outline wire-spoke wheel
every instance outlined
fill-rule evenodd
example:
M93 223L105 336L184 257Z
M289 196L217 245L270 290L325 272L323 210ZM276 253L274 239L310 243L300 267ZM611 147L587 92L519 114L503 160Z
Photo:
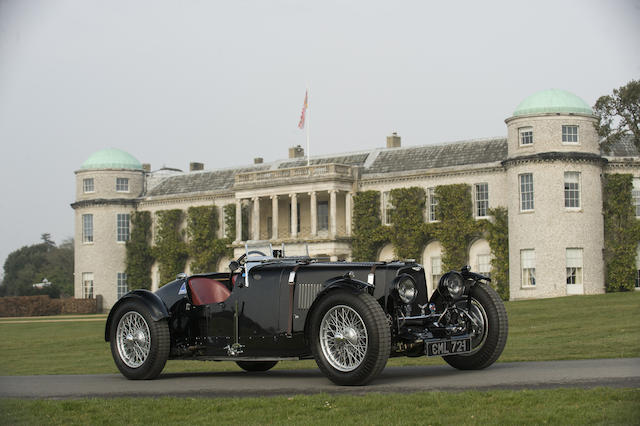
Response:
M139 301L129 300L118 307L113 317L110 329L110 336L111 349L115 364L123 375L130 379L152 379L158 376L164 367L169 354L170 340L167 319L154 321L147 307Z
M372 296L364 292L357 294L348 291L336 290L322 298L312 312L309 332L313 354L320 369L334 383L342 385L363 385L375 378L384 368L390 352L390 329L381 306Z
M137 368L141 366L148 357L151 345L150 331L146 321L137 311L129 311L119 321L116 334L117 346L120 357L125 364L132 368Z
M320 340L322 351L325 357L332 366L338 370L346 372L354 370L361 364L365 357L367 349L368 343L367 331L364 322L360 316L353 308L343 305L339 305L332 308L327 312L322 320L320 328Z

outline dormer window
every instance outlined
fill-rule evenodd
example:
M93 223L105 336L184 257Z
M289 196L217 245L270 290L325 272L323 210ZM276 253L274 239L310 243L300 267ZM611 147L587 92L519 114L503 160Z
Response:
M519 133L519 137L520 143L521 146L525 146L532 145L533 143L533 131L532 127L523 127L518 129Z
M578 143L578 126L576 125L563 125L562 128L562 142L565 143Z
M95 191L94 186L94 179L92 178L85 178L87 179L83 179L83 192L86 193L92 193Z
M116 181L116 191L119 192L129 192L129 179L127 178L117 178Z

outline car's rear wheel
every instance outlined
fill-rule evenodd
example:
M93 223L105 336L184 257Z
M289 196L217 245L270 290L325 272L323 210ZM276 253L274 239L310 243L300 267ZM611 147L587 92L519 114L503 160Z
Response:
M163 369L169 355L170 341L168 326L166 319L155 321L151 318L150 312L142 303L134 301L128 301L119 307L113 317L113 321L110 328L110 343L112 355L119 371L127 378L136 380L151 379L157 377Z
M277 361L237 361L236 364L241 368L246 371L251 372L264 372L269 370L274 367L277 363Z
M387 320L381 307L373 297L366 293L355 294L351 292L338 290L330 293L322 299L312 313L310 325L310 336L312 352L321 371L333 382L340 385L363 385L374 379L385 367L390 351L390 332Z
M501 354L506 344L508 332L508 322L506 310L502 301L494 289L483 283L477 283L471 290L472 303L469 315L474 320L471 332L472 338L472 352L468 354L454 355L442 357L446 362L457 369L466 370L483 369L494 363ZM458 303L463 306L467 306L466 299Z

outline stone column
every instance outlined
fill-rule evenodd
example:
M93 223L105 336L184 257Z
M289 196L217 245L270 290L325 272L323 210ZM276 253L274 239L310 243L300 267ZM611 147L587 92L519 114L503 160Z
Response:
M242 200L240 199L236 199L236 218L235 216L236 235L235 242L239 242L242 241Z
M317 202L316 193L317 192L313 191L309 193L310 197L310 216L311 236L313 237L317 236Z
M278 237L278 222L279 218L278 213L278 197L277 195L273 195L272 197L271 195L272 203L272 239L277 241Z
M329 222L330 238L335 238L337 233L337 217L336 194L337 191L333 190L328 191L330 195L329 206Z
M252 230L252 240L260 240L260 206L259 197L252 198L253 204Z
M345 222L346 236L351 236L352 216L352 193L348 192L345 195Z
M298 220L297 201L297 194L293 193L294 194L290 194L291 202L291 237L293 238L297 238L297 224Z

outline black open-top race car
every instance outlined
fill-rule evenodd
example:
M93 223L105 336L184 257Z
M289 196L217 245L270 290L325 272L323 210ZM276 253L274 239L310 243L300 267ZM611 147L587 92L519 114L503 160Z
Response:
M506 310L498 295L487 283L489 279L469 271L468 267L446 273L429 300L423 267L412 261L377 262L328 262L308 257L284 257L284 250L273 250L268 254L247 250L240 258L230 263L230 272L179 276L156 291L135 290L122 297L111 309L106 323L105 340L110 342L112 354L119 370L129 379L153 379L159 375L168 359L185 359L234 361L246 371L267 371L280 360L314 359L322 372L333 382L340 385L363 385L375 378L384 368L389 357L442 356L447 363L458 369L482 369L496 361L506 345L508 330Z

